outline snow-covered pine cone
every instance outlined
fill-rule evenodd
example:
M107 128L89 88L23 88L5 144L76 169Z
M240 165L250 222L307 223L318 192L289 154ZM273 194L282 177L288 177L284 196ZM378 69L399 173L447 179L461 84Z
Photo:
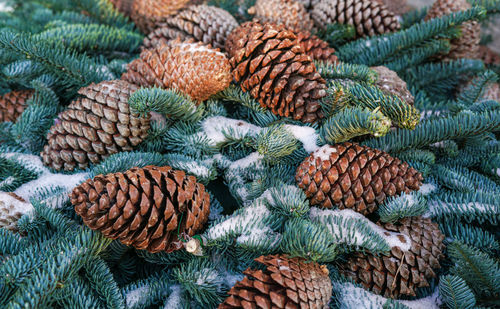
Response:
M17 231L17 223L22 215L28 214L34 210L33 206L28 202L14 193L10 192L0 192L0 228L4 228L13 231Z

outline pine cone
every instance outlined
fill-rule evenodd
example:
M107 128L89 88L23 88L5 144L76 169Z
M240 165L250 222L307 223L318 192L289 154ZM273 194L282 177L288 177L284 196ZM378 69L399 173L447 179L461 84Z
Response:
M336 23L343 24L350 24L354 26L359 36L372 36L396 31L400 29L400 24L394 14L383 5L370 0L321 0L314 8L311 12L311 15L317 28L325 30L328 24Z
M328 308L328 303L332 295L332 285L328 275L328 271L325 266L321 266L314 262L307 262L303 259L299 258L292 258L282 255L271 255L260 257L254 260L266 266L266 270L259 270L247 269L244 273L246 276L243 280L236 283L227 294L231 294L223 303L219 305L218 309L243 308L285 308L289 309L310 308L320 309L321 308Z
M385 5L388 10L396 15L402 15L410 11L411 9L410 5L407 2L407 0L374 0L380 4Z
M335 49L330 47L329 47L328 43L322 40L318 36L313 35L309 32L297 32L297 43L304 49L305 53L309 56L314 60L325 61L325 62L336 63L338 59L335 53Z
M326 84L317 71L312 60L296 42L297 36L292 32L281 25L276 25L267 23L263 25L255 22L246 22L231 33L226 42L226 49L231 57L230 62L233 69L233 75L244 91L249 91L252 96L257 99L262 107L270 108L274 114L288 117L305 122L314 122L323 117L319 100L326 96Z
M19 90L17 91L12 91L0 97L0 122L15 122L22 113L26 107L26 102L31 98L35 91L32 90Z
M295 177L298 186L304 190L312 205L317 205L324 208L331 208L335 205L340 209L350 208L364 215L370 214L377 210L378 206L388 197L398 195L403 192L407 193L411 190L418 190L423 178L421 174L406 163L392 157L388 154L377 149L372 149L368 147L347 142L332 146L326 145L317 150L304 160L298 168Z
M192 39L211 45L216 48L224 48L225 42L227 37L232 30L238 26L237 22L231 14L220 8L204 5L190 6L183 10L177 15L166 18L165 22L159 26L156 30L152 32L144 39L143 46L146 48L153 48L165 43L172 39L180 38L181 40Z
M123 74L122 79L140 86L150 87L155 86L166 88L175 88L188 95L194 100L200 102L206 100L211 96L227 88L232 80L230 64L226 56L217 49L214 49L201 43L181 42L177 40L149 50L142 51L140 58L135 60L129 64L128 71Z
M141 142L147 136L149 128L149 116L145 118L131 112L128 103L128 97L139 88L125 81L115 80L91 85L80 89L79 92L82 96L71 103L66 110L59 115L59 119L51 128L47 137L48 142L41 154L44 164L58 170L63 169L69 171L77 167L83 169L89 167L89 162L98 163L109 155L123 151L130 151Z
M481 35L480 32L480 24L476 21L469 21L471 22L466 22L461 25L461 37L451 40L451 46L450 51L448 54L441 57L444 61L454 60L462 58L477 58L479 53L479 44ZM429 20L433 18L439 17L453 13L466 10L471 8L471 5L465 0L436 0L428 12L424 20Z
M433 222L428 218L418 217L409 217L401 220L395 224L378 222L377 224L389 231L405 234L411 239L411 247L408 251L404 251L399 247L393 247L389 254L377 256L370 253L362 253L358 252L349 257L346 263L340 264L340 272L375 293L392 298L397 298L403 295L416 296L416 288L429 286L428 279L436 277L435 270L440 268L439 260L444 257L443 253L444 247L443 241L445 237L439 229L437 224Z
M143 168L133 168L123 173L113 173L105 175L100 175L88 180L74 189L70 196L71 202L75 207L75 212L82 217L85 224L92 229L100 231L104 236L113 239L119 239L121 243L132 246L138 249L145 249L152 253L162 251L171 252L182 248L182 238L193 235L202 228L207 221L210 210L210 198L203 185L196 182L196 178L192 176L186 176L184 172L175 170L170 167L147 166Z
M487 46L481 45L480 44L478 51L478 55L477 59L479 59L483 61L486 65L500 65L500 55Z
M312 10L316 4L320 2L320 0L295 0L300 3L308 10Z
M294 0L257 0L254 7L253 7L248 10L249 14L255 15L255 17L259 22L264 23L268 22L276 24L282 24L287 28L295 32L304 31L311 31L314 24L309 14L301 3Z
M384 66L379 66L370 68L377 73L378 77L377 81L375 83L376 86L381 89L384 93L397 96L405 102L413 106L414 104L414 98L410 91L408 90L406 82L399 77L396 72L393 71Z
M21 216L29 213L33 210L33 206L20 197L14 193L10 192L0 192L0 228L4 228L13 231L17 231L17 223Z

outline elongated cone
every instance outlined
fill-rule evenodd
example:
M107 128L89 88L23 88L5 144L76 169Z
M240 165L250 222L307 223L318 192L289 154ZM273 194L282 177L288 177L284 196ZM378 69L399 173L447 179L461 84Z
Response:
M443 241L445 237L439 229L438 225L428 218L418 217L407 217L394 224L378 222L377 224L387 230L386 234L393 233L399 233L398 238L407 248L396 246L392 247L390 252L385 255L374 255L370 253L357 252L348 257L347 262L340 265L340 272L374 293L393 298L398 298L402 296L415 296L418 288L430 286L428 280L436 277L435 271L441 267L439 261L444 258L443 251L445 247Z
M370 214L377 210L379 205L388 197L410 192L410 190L418 190L422 183L422 175L406 163L379 150L346 142L340 144L326 145L317 150L304 160L298 168L295 177L297 185L305 191L311 205L317 205L323 208L331 208L336 205L339 209L350 208L364 215Z
M104 81L98 84L92 84L87 87L82 88L77 92L82 96L73 101L60 115L56 123L51 128L47 136L48 142L41 154L44 164L58 170L71 171L77 167L83 169L88 167L90 163L97 163L110 155L123 151L130 151L145 139L148 133L150 120L150 116L141 117L131 111L128 102L129 96L139 88L125 81L114 80L112 81Z
M257 20L263 23L268 22L276 24L282 24L287 28L295 32L304 31L311 31L314 24L309 14L300 2L293 0L257 0L254 6L247 11L251 14L254 15Z
M169 89L171 88L176 89L191 97L194 100L200 102L206 100L211 96L227 88L232 80L231 71L231 67L226 56L217 49L213 49L209 46L200 43L184 42L176 40L149 50L143 50L139 58L133 61L129 64L127 72L122 75L122 79L139 86L149 87L156 86Z
M332 294L332 286L326 266L322 266L314 262L309 262L301 258L291 258L285 255L271 255L260 257L254 260L266 266L266 270L258 270L248 269L244 271L245 277L234 285L228 293L230 295L223 303L219 305L218 309L243 308L281 308L292 309L307 308L326 309Z
M11 122L15 122L22 113L26 107L26 102L31 98L34 93L34 90L19 90L15 91L12 91L1 96L0 97L0 122L8 121Z
M194 5L186 8L178 14L169 17L144 39L143 48L153 48L165 43L173 39L179 38L182 40L192 39L205 44L209 44L213 47L223 49L227 37L233 29L237 27L238 23L230 13L220 8L206 5Z
M261 106L270 109L274 114L291 118L305 122L315 122L323 117L319 100L326 96L326 84L316 69L312 60L297 42L297 37L292 31L288 30L282 25L277 25L268 23L262 24L255 22L246 22L231 33L226 42L226 50L231 57L230 62L233 69L233 76L243 90L250 92L251 96L258 100Z
M170 167L147 166L143 168L133 168L123 173L113 173L105 175L98 175L75 188L70 195L71 201L75 208L75 212L82 217L85 224L92 229L100 231L104 236L113 239L118 239L121 243L152 252L158 252L162 251L171 252L183 247L182 240L188 236L192 236L203 227L207 221L210 210L210 198L203 185L196 182L196 178L192 176L186 176L183 171L174 170Z

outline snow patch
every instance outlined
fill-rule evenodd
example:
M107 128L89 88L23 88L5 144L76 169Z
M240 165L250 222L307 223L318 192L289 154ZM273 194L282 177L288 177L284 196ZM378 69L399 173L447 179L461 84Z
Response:
M30 214L34 209L31 203L20 200L5 192L0 192L0 227L7 228L13 228L17 223L17 218L19 218L23 215Z
M203 132L210 140L215 145L225 142L227 139L224 133L229 133L230 131L232 135L238 138L242 138L249 134L253 136L260 132L261 128L259 127L241 120L233 119L221 116L214 116L206 119L202 122L202 126Z
M434 184L430 183L426 183L422 184L418 192L425 196L430 194L431 193L437 190L437 188Z
M334 147L329 145L325 145L313 152L313 154L314 158L318 158L323 161L329 160L332 153L336 153L337 151L338 150Z
M181 308L183 307L181 293L181 289L179 285L175 285L170 287L171 294L170 292L170 294L167 298L164 304L164 309L170 309Z
M8 186L12 184L15 180L15 177L11 176L8 177L2 181L0 183L0 187Z
M285 125L285 128L298 140L302 143L305 150L309 153L313 152L319 148L317 143L319 136L314 128L306 126L289 125Z
M125 297L126 301L126 305L127 307L131 307L136 305L142 300L146 298L146 297L149 293L149 287L145 286L143 286L136 289L132 290L127 293Z
M249 167L253 164L255 164L259 165L264 157L264 156L257 152L254 152L249 155L248 156L233 162L229 167L229 169L244 169Z
M498 177L500 177L500 168L497 168L495 172Z
M400 300L399 302L405 305L411 309L437 309L441 307L442 302L439 295L439 291L437 288L432 294L424 298L409 301L407 300Z
M196 284L199 285L209 284L214 282L217 279L218 275L217 271L213 269L207 268L203 268L198 274L199 276L197 280L196 279Z

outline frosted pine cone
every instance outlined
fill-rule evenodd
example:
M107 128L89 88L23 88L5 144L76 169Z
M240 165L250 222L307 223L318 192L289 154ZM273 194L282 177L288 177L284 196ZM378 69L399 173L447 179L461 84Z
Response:
M133 168L123 173L113 173L105 175L100 175L88 180L74 189L70 197L76 213L82 217L85 224L92 229L100 231L104 236L113 239L119 239L123 244L132 246L138 249L145 249L151 252L158 252L162 251L171 252L183 247L182 240L188 236L192 236L203 227L207 221L210 210L210 198L203 185L196 182L196 178L192 176L186 176L183 171L174 170L170 167L147 166L143 168Z
M454 60L462 58L477 58L479 54L479 44L481 35L480 32L480 24L476 21L470 21L464 23L460 26L461 30L461 35L459 38L451 40L451 47L449 53L443 56L443 60ZM452 13L466 10L471 8L471 5L465 0L437 0L429 10L425 19L426 20L447 15Z
M0 228L4 228L13 231L17 231L17 222L21 217L23 215L31 213L33 210L33 206L22 198L15 194L11 192L0 192Z
M408 90L406 82L399 77L397 73L383 66L379 66L375 67L370 68L376 72L378 77L375 83L376 86L381 89L384 93L397 96L405 102L410 105L414 106L414 98L410 91Z
M26 107L27 101L33 96L34 92L33 90L18 90L16 91L12 91L1 96L0 97L0 122L4 122L6 121L11 122L15 122L22 113Z
M243 272L246 276L244 279L236 283L227 294L231 294L223 303L219 305L218 309L243 308L287 308L291 309L308 308L328 308L328 304L332 294L332 285L326 267L313 262L308 262L300 258L290 258L284 255L271 255L260 257L254 260L266 266L266 270L258 270L248 269Z
M376 255L358 252L349 257L346 263L340 264L340 272L374 293L393 298L398 298L403 295L410 296L416 296L416 288L429 286L429 279L436 277L434 270L440 269L439 259L444 258L443 251L445 247L443 241L445 237L439 229L437 224L433 222L428 218L418 217L405 218L394 224L378 222L377 224L390 232L402 233L407 237L398 237L406 245L408 239L411 243L405 248L393 247L388 255Z
M315 60L323 61L333 63L337 62L338 58L335 54L335 49L330 47L329 47L328 43L322 40L318 36L313 35L309 32L298 32L297 35L297 42L304 50L306 54Z
M298 186L305 191L311 205L317 205L323 208L331 208L335 205L340 209L350 208L364 215L370 214L377 210L379 205L388 197L419 189L423 178L420 173L406 163L392 157L388 154L377 149L372 149L368 147L346 142L334 145L326 145L317 150L304 160L296 171L295 179Z
M307 56L301 46L297 44L297 36L282 25L264 24L253 22L246 22L231 33L226 42L226 49L231 57L230 61L234 77L244 91L249 91L252 96L257 99L262 107L268 108L275 114L288 117L305 122L314 122L323 117L319 100L327 95L325 82L317 71L311 58Z
M372 36L396 31L400 29L400 24L394 14L383 5L371 0L321 0L314 8L311 12L311 15L317 28L321 29L325 29L328 24L336 23L343 24L350 24L354 26L359 36Z
M115 80L91 85L80 89L78 93L83 96L73 101L59 116L59 121L51 127L47 137L48 142L41 154L44 164L58 170L72 170L77 167L83 169L88 167L90 163L97 163L112 154L124 151L130 151L141 142L147 136L149 128L149 116L145 118L133 113L129 107L128 100L130 95L139 88L125 81Z
M247 11L251 14L254 15L257 20L262 23L268 22L276 24L282 24L287 28L295 32L304 31L311 31L313 27L313 22L309 14L300 2L293 0L257 0L254 7L251 8Z
M178 14L169 17L155 30L148 35L144 40L143 46L146 48L153 48L165 43L173 39L180 38L181 40L192 39L207 44L209 44L216 48L224 48L226 38L232 30L238 26L237 22L231 14L220 8L204 5L188 6Z
M149 87L156 86L164 88L172 88L177 89L190 97L194 100L199 102L207 100L211 96L227 88L232 80L231 71L231 67L226 56L217 49L213 49L209 46L197 43L173 41L149 50L142 51L140 58L133 61L129 64L127 72L122 75L122 79L140 86Z

